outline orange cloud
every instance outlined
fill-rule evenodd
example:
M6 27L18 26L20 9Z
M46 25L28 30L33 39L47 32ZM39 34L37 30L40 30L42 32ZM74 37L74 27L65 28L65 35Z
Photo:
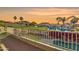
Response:
M66 17L74 15L78 16L79 14L79 8L51 8L53 7L47 8L35 8L31 7L33 8L29 8L25 7L27 8L11 8L13 9L10 8L6 9L8 8L2 9L0 7L0 19L3 20L9 21L13 21L13 16L17 16L18 17L23 16L24 18L24 20L32 22L33 21L34 21L38 23L45 22L54 23L58 23L56 21L56 17L61 16L65 16ZM18 19L19 21L19 18Z

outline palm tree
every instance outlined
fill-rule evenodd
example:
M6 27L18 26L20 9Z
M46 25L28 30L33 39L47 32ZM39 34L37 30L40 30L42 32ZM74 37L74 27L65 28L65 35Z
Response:
M58 27L59 23L60 21L61 23L62 17L57 17L56 19L58 22L56 28L60 29L59 28L59 25Z
M61 22L62 22L64 26L64 22L65 24L66 18L64 17L57 17L56 19L58 22L58 26L60 21Z
M19 18L21 22L21 35L22 33L22 22L24 18L22 16Z
M63 25L65 24L66 18L64 16L61 21L62 21Z
M13 17L14 21L14 24L15 22L15 20L18 18L15 16ZM15 29L16 30L14 27L14 32L16 33ZM15 24L13 25L17 26Z
M70 21L72 25L72 26L74 29L75 25L78 21L79 20L78 17L74 16L72 16L72 20Z
M24 18L22 16L19 18L21 22L21 26L23 23L22 22Z
M23 21L24 18L22 17L20 17L20 21Z
M15 16L13 18L15 23L15 20L18 18Z
M62 19L62 17L58 17L55 19L59 22L57 23L59 26L59 23Z
M58 26L60 21L61 23L62 21L63 25L61 25L61 28L62 30L65 23L66 19L65 17L57 17L56 19L58 22Z

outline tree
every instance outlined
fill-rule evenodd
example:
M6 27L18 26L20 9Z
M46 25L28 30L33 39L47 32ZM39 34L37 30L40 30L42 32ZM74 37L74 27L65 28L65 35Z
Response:
M30 25L34 26L38 23L35 22L31 22Z
M64 26L66 19L65 17L57 17L56 20L58 21L58 25L59 25L59 21L60 22L64 23L61 25L61 30L64 30ZM56 27L58 28L60 27Z
M66 19L64 16L61 20L64 26Z
M22 22L24 18L22 16L19 18L21 22L21 35L22 33L22 25L23 23Z
M13 18L15 23L15 20L18 18L15 16Z
M79 20L78 17L74 16L70 17L73 19L69 22L71 23L73 28L75 27L75 25L78 21Z
M22 17L19 17L21 24L22 26L23 22L21 22L25 19L21 16Z
M61 23L62 17L58 17L55 19L59 22L58 23L57 22L58 26L60 21Z
M22 17L20 17L20 21L23 21L24 18Z

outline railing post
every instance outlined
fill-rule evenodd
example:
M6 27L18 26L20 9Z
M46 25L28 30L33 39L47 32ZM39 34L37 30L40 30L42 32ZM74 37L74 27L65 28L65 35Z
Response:
M62 45L62 32L60 32L61 34L61 47Z
M47 40L46 34L46 30L45 33L45 40Z
M27 35L29 38L29 28L28 31L28 35Z
M47 31L45 31L45 37L47 41Z
M52 41L52 32L54 31L50 32L52 31L49 31L49 37Z
M38 37L40 41L41 37L41 30L39 30L39 37Z
M41 39L41 29L40 31L40 41Z
M40 31L41 35L40 38L41 36L40 41L42 39L42 30Z
M53 30L53 42L55 45L55 32Z
M54 30L52 35L51 33L51 39L55 40L54 39L54 34L55 36L54 32Z
M43 30L43 39L45 39L45 32Z
M50 40L48 38L48 31L46 31L46 38L48 45L49 43Z
M47 31L47 39L51 40L49 38L49 31Z
M28 38L29 36L29 28L28 30Z
M45 39L45 43L47 43L46 34L45 30L44 33L45 38L43 39Z
M49 44L50 39L49 41L48 37L48 31L46 31L46 39Z
M65 40L66 38L65 33L64 31L64 35L62 36L64 36L63 41L64 39L64 49L65 47L65 42L66 44Z
M55 35L54 39L56 45L56 31L54 31L54 37Z
M53 30L52 33L52 38L50 34L49 38L51 42L51 45L53 45Z
M57 36L58 34L58 47L59 45L59 30Z
M67 41L68 45L68 50L69 48L69 32L68 35L68 43Z
M51 40L49 38L49 31L47 31L47 39Z
M46 36L46 31L44 31L45 33L45 41L47 39Z
M72 51L73 49L73 32L71 36L72 40L71 38L72 43L71 41L72 45L71 44L72 47Z
M78 34L76 32L76 52L77 50L77 43L78 37L77 36Z

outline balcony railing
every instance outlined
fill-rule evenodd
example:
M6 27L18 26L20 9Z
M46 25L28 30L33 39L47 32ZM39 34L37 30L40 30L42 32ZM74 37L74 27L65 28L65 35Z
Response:
M23 36L27 38L28 38L39 41L46 44L57 47L58 48L64 49L67 50L72 50L79 51L79 33L75 32L69 32L55 31L49 31L35 30L31 30L27 29L29 30L24 29L22 30L18 29L14 29L13 32L15 34L19 36Z

